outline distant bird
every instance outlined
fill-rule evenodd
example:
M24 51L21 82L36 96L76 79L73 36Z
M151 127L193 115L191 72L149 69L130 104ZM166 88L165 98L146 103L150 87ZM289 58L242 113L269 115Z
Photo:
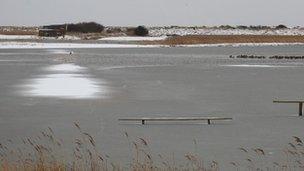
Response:
M259 148L255 149L253 149L256 153L261 155L265 155L265 153L263 149Z
M294 136L293 137L297 143L302 144L303 144L302 140L298 137Z
M237 148L240 150L246 153L248 153L248 151L244 148Z

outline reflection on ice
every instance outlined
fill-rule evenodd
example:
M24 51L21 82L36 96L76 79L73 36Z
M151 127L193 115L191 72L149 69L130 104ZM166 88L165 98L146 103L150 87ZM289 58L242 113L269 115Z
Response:
M57 73L52 72L51 74L42 75L37 78L31 79L29 84L26 86L26 90L25 94L31 96L50 97L54 97L68 99L80 99L104 97L107 91L106 85L102 85L102 82L92 79L89 75L76 73L74 72L80 71L85 69L85 68L72 64L60 64L62 65L57 65L49 67L47 71L56 71Z
M73 52L68 50L62 49L49 49L45 50L49 53L54 54L69 54Z
M86 70L84 69L86 68L82 67L72 64L58 64L60 65L55 65L47 68L48 71L54 71L69 72L79 72L83 70Z

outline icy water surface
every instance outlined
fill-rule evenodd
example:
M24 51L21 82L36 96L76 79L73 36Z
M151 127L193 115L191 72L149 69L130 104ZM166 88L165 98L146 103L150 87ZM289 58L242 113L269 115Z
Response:
M304 137L304 119L297 117L297 105L289 104L272 104L273 99L304 99L304 64L303 60L245 59L230 59L229 55L247 54L252 55L304 55L304 46L279 46L277 47L221 47L187 48L111 49L70 49L57 51L51 50L0 50L0 140L12 139L16 143L20 142L20 138L37 135L40 131L49 127L53 128L56 135L64 140L67 149L75 137L80 135L73 125L73 121L79 122L83 130L90 133L95 137L98 147L104 154L108 154L113 161L120 161L124 164L130 162L132 152L124 133L127 132L132 139L144 138L148 141L150 149L156 157L159 153L170 157L174 153L176 161L184 161L184 155L190 152L200 154L206 160L218 160L226 170L233 170L228 163L232 161L243 161L246 156L236 148L240 147L263 148L269 155L268 159L277 158L282 150L292 139L294 135ZM118 122L118 118L139 116L177 116L218 116L233 117L233 122L216 122L213 126L198 122L192 123L150 123L146 125ZM64 52L74 51L72 55Z
M30 83L20 85L21 89L23 86L25 90L20 93L25 96L52 97L57 98L76 99L103 98L107 92L107 87L100 82L102 81L96 81L92 79L90 75L85 74L86 68L78 66L77 65L68 63L69 64L60 64L51 66L44 69L50 73L43 75L38 75L37 78L26 80Z

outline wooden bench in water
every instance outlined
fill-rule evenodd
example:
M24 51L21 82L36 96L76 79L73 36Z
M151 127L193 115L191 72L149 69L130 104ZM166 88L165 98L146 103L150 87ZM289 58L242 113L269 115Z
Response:
M299 116L303 116L303 105L304 101L298 100L274 100L273 103L294 103L299 105L299 110L298 108L299 112L298 110L299 113Z
M210 125L212 120L232 120L232 118L228 117L134 117L132 118L122 118L117 120L122 121L142 121L140 122L144 125L147 121L207 121L208 125Z

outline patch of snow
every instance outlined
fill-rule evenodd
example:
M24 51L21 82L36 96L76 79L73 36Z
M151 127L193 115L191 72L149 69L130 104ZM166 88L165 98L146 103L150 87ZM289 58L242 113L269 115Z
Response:
M38 39L49 40L81 40L81 38L76 36L65 35L63 38L63 36L57 37L38 37Z
M65 35L67 36L63 37L62 36L57 38L55 37L40 37L36 35L6 35L0 34L0 40L30 40L28 39L33 40L31 39L36 40L41 40L39 39L48 40L78 40L82 39L76 36Z
M153 37L148 37L132 36L121 36L117 37L107 37L99 39L99 40L114 41L151 41L164 40L168 37L167 36Z
M79 48L142 48L161 47L158 45L144 45L126 44L101 44L95 43L97 44L91 43L46 43L28 42L0 42L0 49L60 49Z
M148 33L152 36L156 36L161 37L159 36L174 35L178 35L182 36L187 35L304 35L304 30L302 29L295 28L291 29L266 29L262 30L242 29L229 29L209 28L163 28L159 27L161 28L150 28Z
M62 36L61 39L68 40L81 40L81 38L76 36L65 35L64 39Z
M38 36L32 35L1 35L0 33L0 40L21 40L34 39L38 39Z

